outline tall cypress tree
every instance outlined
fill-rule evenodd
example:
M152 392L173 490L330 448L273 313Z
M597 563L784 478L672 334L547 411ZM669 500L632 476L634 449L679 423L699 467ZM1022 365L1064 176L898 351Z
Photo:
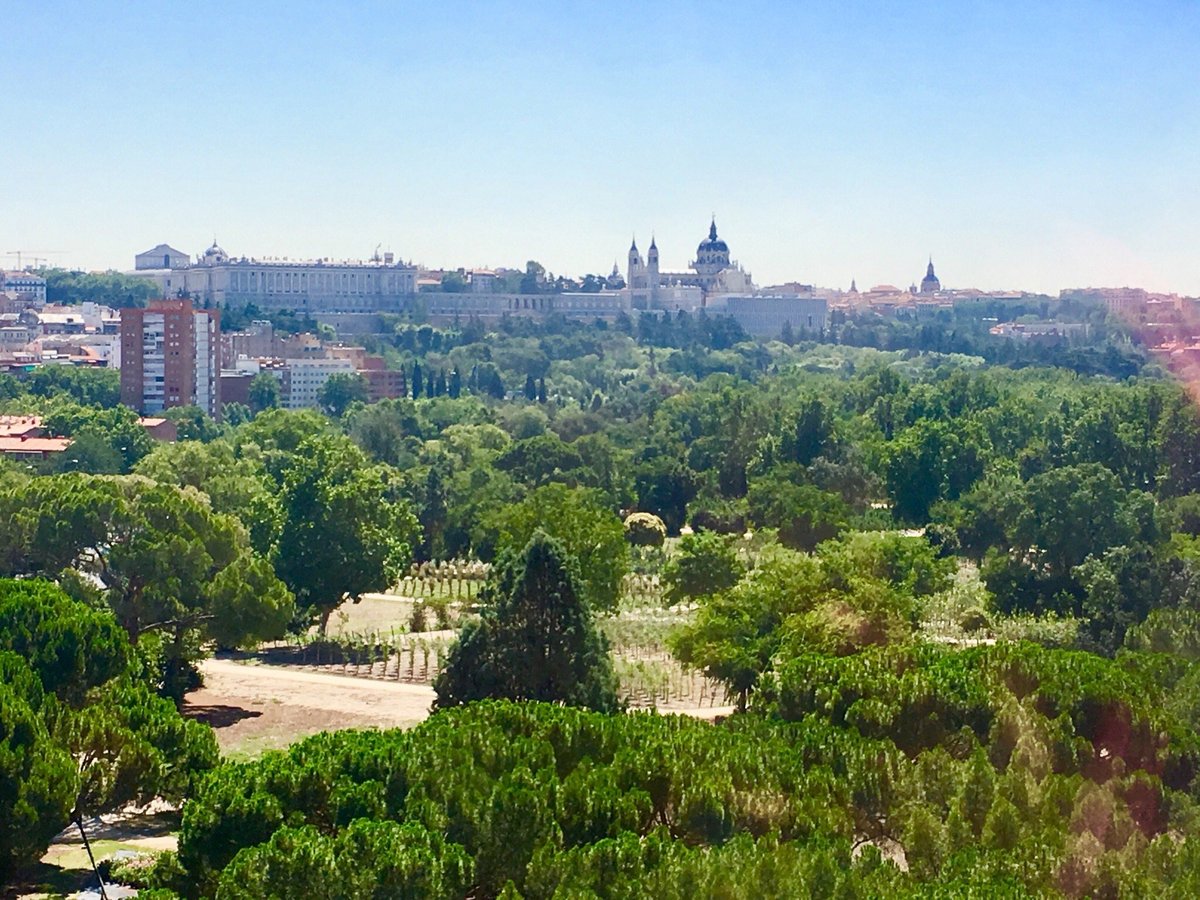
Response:
M419 362L414 362L412 374L412 396L414 400L420 399L424 384L421 368Z

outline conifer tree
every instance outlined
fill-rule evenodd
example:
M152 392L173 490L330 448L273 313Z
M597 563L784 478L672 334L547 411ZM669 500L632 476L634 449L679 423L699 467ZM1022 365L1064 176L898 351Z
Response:
M414 362L412 373L412 396L414 400L420 399L424 385L422 371L419 362Z
M615 679L606 640L595 626L589 606L580 594L577 564L560 543L538 529L518 557L503 562L498 566L500 573L489 589L495 601L478 623L467 626L451 652L448 664L435 684L437 707L444 708L487 697L560 702L608 712L618 708Z

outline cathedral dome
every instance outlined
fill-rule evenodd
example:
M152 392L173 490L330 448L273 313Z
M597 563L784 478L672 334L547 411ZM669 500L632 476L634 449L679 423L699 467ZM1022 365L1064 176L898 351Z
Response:
M206 258L218 258L227 259L228 257L225 251L214 240L213 244L205 251L204 256Z
M941 290L941 284L935 273L934 266L930 257L925 277L921 281L920 292L926 294L931 293L935 293Z
M702 256L703 254L715 252L728 253L729 249L727 243L717 237L717 231L714 219L710 227L708 238L699 244L697 250L697 255Z

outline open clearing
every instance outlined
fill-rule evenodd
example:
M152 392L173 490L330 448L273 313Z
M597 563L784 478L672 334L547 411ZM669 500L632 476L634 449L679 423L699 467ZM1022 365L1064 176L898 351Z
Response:
M201 666L206 686L188 695L184 712L213 726L223 754L237 756L255 756L265 750L283 748L298 739L320 731L372 727L409 727L426 719L435 694L430 686L351 677L223 659L208 659Z

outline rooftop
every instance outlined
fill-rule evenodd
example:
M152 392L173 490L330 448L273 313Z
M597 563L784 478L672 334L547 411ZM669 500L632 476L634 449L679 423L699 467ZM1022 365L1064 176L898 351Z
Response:
M66 449L73 441L69 438L30 437L23 435L0 435L0 453L47 453L60 452Z

